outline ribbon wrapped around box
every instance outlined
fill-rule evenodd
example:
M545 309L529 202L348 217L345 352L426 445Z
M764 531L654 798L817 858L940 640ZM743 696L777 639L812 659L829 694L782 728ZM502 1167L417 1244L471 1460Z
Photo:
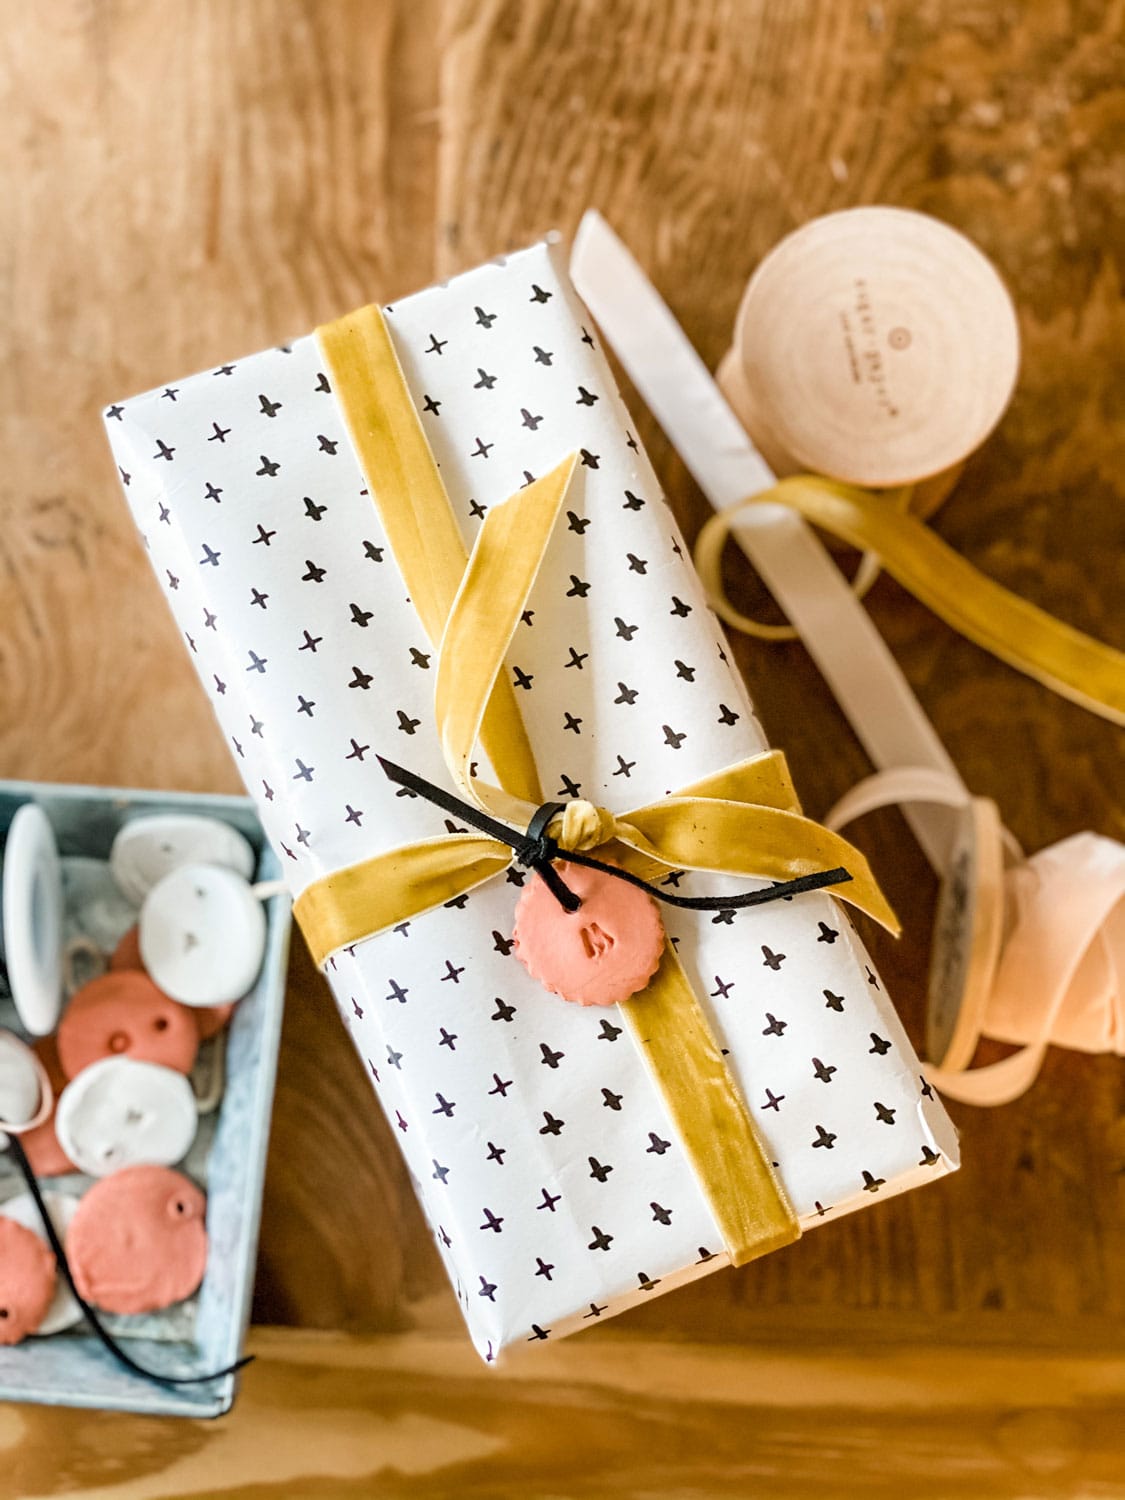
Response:
M489 1359L509 1343L554 1338L727 1263L747 1261L811 1226L955 1168L956 1140L842 907L821 892L742 907L731 896L845 865L852 879L837 892L882 920L892 919L856 851L801 816L781 758L768 751L596 342L550 246L539 245L385 309L368 309L319 333L110 407L105 418L128 498L174 612L296 894L296 910L407 1159L478 1348ZM618 1006L582 1008L546 992L513 954L513 905L534 872L505 842L478 836L455 809L475 807L513 829L517 854L546 799L539 833L563 859L586 850L682 899L718 896L715 909L661 905L669 942L647 987ZM410 777L462 798L452 811L416 793ZM384 759L410 769L406 784L384 774Z

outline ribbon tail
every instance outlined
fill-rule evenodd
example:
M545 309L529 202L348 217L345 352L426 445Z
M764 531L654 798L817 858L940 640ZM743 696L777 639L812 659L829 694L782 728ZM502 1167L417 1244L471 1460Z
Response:
M663 1100L734 1265L740 1265L799 1239L800 1224L766 1155L739 1088L734 1081L699 1002L669 943L656 974L643 994L620 1003L620 1012Z
M697 542L696 561L715 610L730 624L743 629L743 617L729 604L722 587L720 560L722 545L739 513L752 505L783 504L851 545L879 554L884 569L926 606L966 638L1067 699L1119 725L1125 725L1125 654L1060 621L981 574L913 515L901 513L877 495L817 476L796 476L709 519Z
M462 792L490 812L512 824L526 827L536 805L471 775L471 764L485 709L503 666L504 658L527 603L574 472L577 456L571 455L550 472L488 511L467 564L441 639L435 694L435 712L444 758Z
M852 880L831 888L830 893L869 915L897 937L902 928L862 853L844 838L796 812L721 798L670 798L628 812L627 823L618 827L621 841L647 859L655 858L673 869L693 869L787 882L840 866L849 872Z
M505 844L489 838L455 834L404 846L344 868L313 882L294 900L294 915L305 937L315 964L319 967L336 952L441 905L494 877L511 862L511 849Z

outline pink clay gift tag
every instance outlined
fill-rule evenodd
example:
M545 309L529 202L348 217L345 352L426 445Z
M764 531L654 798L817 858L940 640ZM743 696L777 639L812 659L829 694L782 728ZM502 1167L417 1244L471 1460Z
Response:
M664 947L664 929L656 904L646 892L602 871L564 862L555 865L558 875L582 903L576 912L567 912L542 879L533 875L517 903L514 929L515 951L529 973L551 992L582 1006L607 1006L623 1001L644 988L657 970Z

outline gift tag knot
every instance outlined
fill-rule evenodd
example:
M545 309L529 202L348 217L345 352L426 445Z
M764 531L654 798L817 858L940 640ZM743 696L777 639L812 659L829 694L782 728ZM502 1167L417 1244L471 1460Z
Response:
M552 818L547 831L561 850L569 852L591 850L614 839L617 829L617 820L611 812L583 799L576 799L566 803L561 812Z

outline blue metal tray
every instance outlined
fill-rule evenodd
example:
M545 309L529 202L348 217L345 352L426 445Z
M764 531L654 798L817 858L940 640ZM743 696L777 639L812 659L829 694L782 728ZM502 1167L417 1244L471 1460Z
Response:
M241 1357L249 1319L270 1121L281 1029L290 927L289 896L278 896L267 902L268 934L265 961L255 988L237 1005L227 1038L225 1089L206 1157L207 1225L211 1246L206 1275L194 1306L189 1335L175 1324L176 1338L130 1339L126 1346L139 1363L178 1376L225 1367ZM165 1416L216 1417L230 1409L237 1391L237 1375L173 1391L136 1376L117 1364L81 1323L72 1331L0 1349L0 1401L118 1410ZM53 826L61 855L107 859L114 836L123 823L142 813L189 812L224 819L247 837L258 854L257 880L274 879L281 873L248 798L0 781L0 837L19 806L33 799L45 810ZM19 1031L11 1002L0 998L0 1025Z

